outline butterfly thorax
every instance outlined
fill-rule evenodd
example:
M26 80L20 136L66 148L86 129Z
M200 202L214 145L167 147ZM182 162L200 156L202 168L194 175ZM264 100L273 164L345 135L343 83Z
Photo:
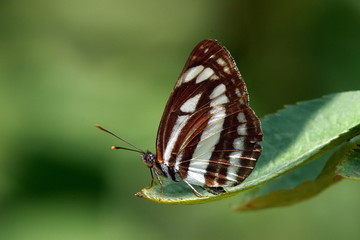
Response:
M174 181L178 181L180 180L179 178L180 176L176 173L175 172L173 167L170 167L165 164L164 163L157 160L157 156L154 154L148 151L147 152L141 153L141 157L146 166L153 170L156 175L159 176L163 176L170 179Z

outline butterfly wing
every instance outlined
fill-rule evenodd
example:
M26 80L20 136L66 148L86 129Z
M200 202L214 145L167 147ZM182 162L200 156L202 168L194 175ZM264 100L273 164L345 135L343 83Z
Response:
M192 184L211 187L226 186L235 186L242 182L251 172L261 152L261 147L257 142L262 141L263 137L259 119L250 107L247 90L233 59L228 51L215 40L204 40L198 44L190 55L169 99L161 120L157 137L157 162L167 166L171 177L178 181L185 180Z

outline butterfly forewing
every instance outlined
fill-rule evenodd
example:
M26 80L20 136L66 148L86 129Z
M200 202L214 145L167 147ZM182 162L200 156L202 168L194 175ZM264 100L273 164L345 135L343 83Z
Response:
M261 146L256 143L263 139L260 123L258 118L248 104L248 94L244 83L232 57L228 51L215 40L204 40L195 47L188 60L172 92L167 104L159 127L157 139L157 162L168 166L171 177L178 181L184 180L192 184L211 187L226 186L234 186L242 182L251 172L261 152Z

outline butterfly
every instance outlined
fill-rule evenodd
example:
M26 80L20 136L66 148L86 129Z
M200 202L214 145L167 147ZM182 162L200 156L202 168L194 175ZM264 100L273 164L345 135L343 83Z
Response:
M129 144L137 150L120 147L112 147L118 149L124 149L139 152L143 161L150 170L152 178L151 187L154 183L154 174L162 187L161 177L165 177L174 181L186 183L197 197L203 197L193 185L199 186L213 194L220 194L226 192L223 187L230 187L238 185L253 171L262 149L258 142L263 140L263 135L260 120L249 106L249 98L246 86L229 51L216 40L204 40L197 45L191 53L178 79L166 105L158 130L156 144L156 154L138 149L133 145L120 138L123 141ZM97 127L119 138L118 136L101 127Z

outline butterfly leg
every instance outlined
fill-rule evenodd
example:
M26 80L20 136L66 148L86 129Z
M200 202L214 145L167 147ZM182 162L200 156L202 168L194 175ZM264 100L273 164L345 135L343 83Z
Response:
M185 180L183 180L190 188L195 195L200 198L204 198L206 196L204 196L197 191L192 185Z
M149 189L153 187L154 185L155 180L154 179L154 174L152 168L148 168L150 169L151 177L152 178L150 186L149 186L145 189ZM163 193L163 184L157 172L155 170L155 174L158 181L161 186L162 191Z
M150 186L146 187L146 189L151 189L154 185L155 180L154 179L154 175L153 170L152 168L148 168L150 169L151 177L152 178ZM163 184L157 172L155 170L155 175L160 185L161 189L161 195L162 197L164 193L163 188Z
M215 195L222 194L220 193L224 193L226 192L223 187L214 187L202 186L203 189Z
M146 189L149 189L153 187L154 183L154 179L153 172L151 168L148 169L150 169L151 177L152 178L150 186L146 187Z
M161 189L161 196L165 195L164 194L164 190L163 183L160 178L159 174L155 171L155 174L160 185Z

